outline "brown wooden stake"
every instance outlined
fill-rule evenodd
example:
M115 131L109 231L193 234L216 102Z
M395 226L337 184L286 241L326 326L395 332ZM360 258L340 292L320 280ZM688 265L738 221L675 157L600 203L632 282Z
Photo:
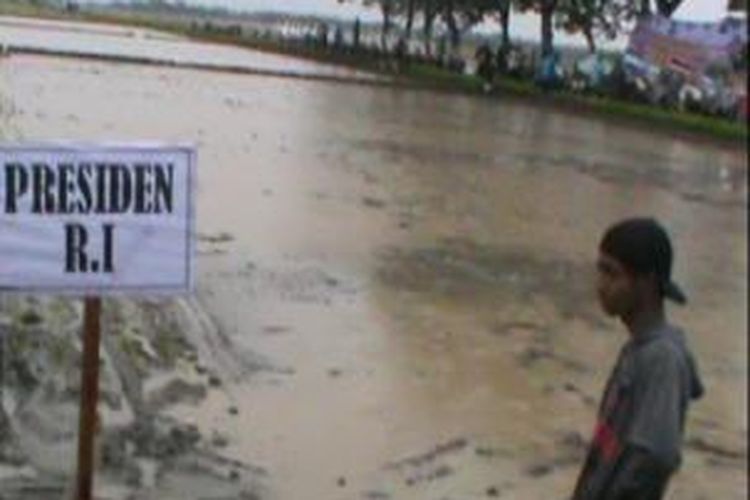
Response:
M101 299L97 297L86 297L84 308L83 350L78 445L78 461L77 500L91 500L93 485L94 450L99 382L99 356Z

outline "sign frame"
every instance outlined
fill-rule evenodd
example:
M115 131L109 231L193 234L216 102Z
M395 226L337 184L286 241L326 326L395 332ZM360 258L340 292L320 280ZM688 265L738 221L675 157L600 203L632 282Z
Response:
M196 219L195 200L197 192L197 163L198 157L196 145L188 143L146 142L96 142L52 141L48 142L0 143L0 157L5 157L9 154L29 153L52 154L96 154L111 155L119 153L166 153L184 155L187 170L186 174L185 204L183 208L185 216L185 246L183 254L185 268L179 283L110 284L82 285L78 286L66 284L3 284L3 277L0 273L0 291L35 293L48 293L56 295L77 297L108 296L145 296L185 295L194 291L195 279L196 237ZM0 206L0 220L5 215ZM80 218L85 219L86 215L81 213Z

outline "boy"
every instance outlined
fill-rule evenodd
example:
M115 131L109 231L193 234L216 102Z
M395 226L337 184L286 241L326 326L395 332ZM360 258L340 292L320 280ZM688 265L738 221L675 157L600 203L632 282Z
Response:
M599 246L597 290L601 306L608 315L618 317L628 329L629 338L623 347L605 388L591 445L573 495L573 500L661 500L664 496L668 481L680 464L682 435L689 400L700 398L704 391L695 363L681 331L666 320L663 299L670 299L682 305L686 303L685 294L671 281L672 247L666 232L657 221L647 218L635 218L622 221L607 230Z

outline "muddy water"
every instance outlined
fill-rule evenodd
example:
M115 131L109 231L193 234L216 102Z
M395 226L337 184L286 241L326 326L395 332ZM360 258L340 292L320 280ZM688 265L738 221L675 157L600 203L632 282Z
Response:
M213 360L225 383L199 407L180 407L178 416L196 423L206 435L217 429L230 437L226 453L267 469L270 499L469 499L495 496L524 500L566 498L580 462L580 441L589 435L599 391L624 335L621 326L601 316L592 297L593 258L600 233L613 220L635 214L655 214L669 225L677 248L676 276L691 298L690 308L669 310L677 322L686 325L709 391L691 415L683 470L675 481L669 499L745 498L747 453L747 283L747 167L744 150L724 148L504 101L332 84L69 61L27 56L0 61L2 132L5 139L157 139L195 142L200 154L198 301L218 327Z
M313 75L367 79L377 79L374 75L337 66L298 60L294 61L277 55L219 44L195 43L185 38L151 30L104 24L86 24L69 22L32 20L6 16L0 16L0 48L32 49L38 51L89 56L101 56L109 58L134 58L169 64L191 64L215 68L228 67L278 73L289 73L306 76Z

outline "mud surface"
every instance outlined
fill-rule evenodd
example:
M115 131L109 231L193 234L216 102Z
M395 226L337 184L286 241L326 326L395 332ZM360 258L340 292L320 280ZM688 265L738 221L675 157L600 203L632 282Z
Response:
M179 328L204 375L197 396L145 408L141 411L196 430L202 438L193 446L218 445L223 457L261 470L254 492L269 499L564 499L571 489L593 421L598 396L625 333L597 310L592 288L596 245L603 229L615 219L634 214L655 214L669 225L677 250L675 274L692 300L688 308L669 310L675 321L685 326L705 378L708 395L693 408L687 430L684 464L671 489L669 499L745 498L747 455L747 166L744 150L673 140L641 130L505 102L420 92L58 60L40 57L16 56L0 61L0 130L5 139L134 139L194 141L200 152L198 291L194 299L169 305L191 327Z

